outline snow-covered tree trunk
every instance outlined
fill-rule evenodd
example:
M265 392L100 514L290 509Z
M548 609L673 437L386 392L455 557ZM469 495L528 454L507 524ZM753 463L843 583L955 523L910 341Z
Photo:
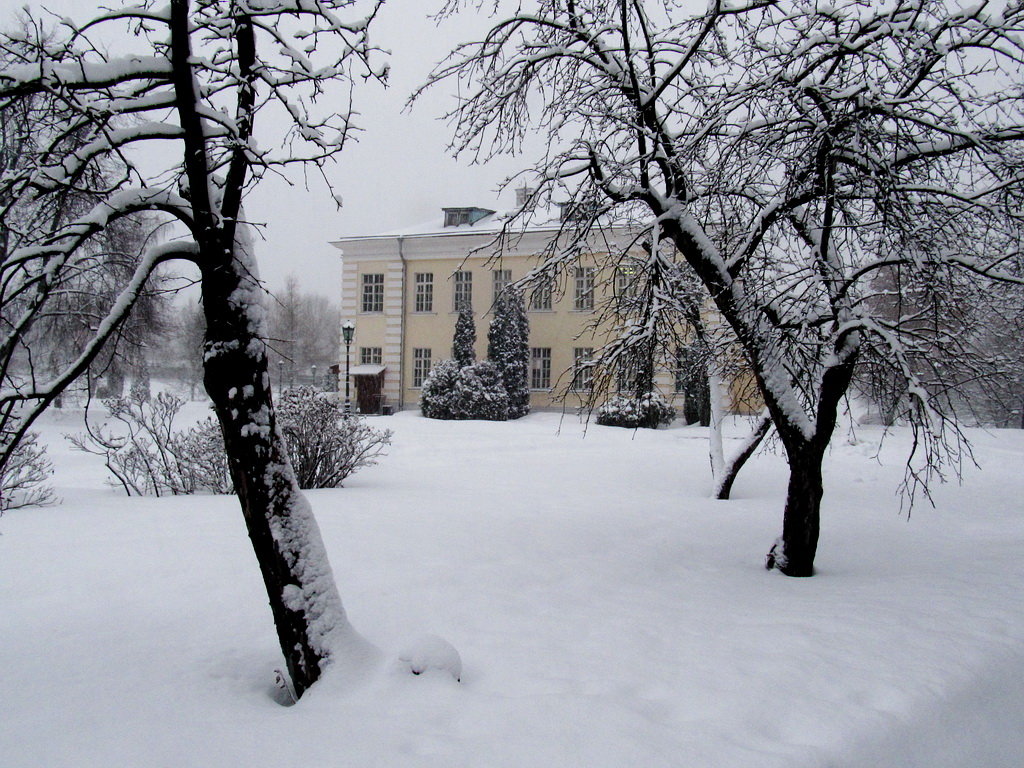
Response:
M204 381L223 431L231 475L266 588L280 644L296 694L300 695L317 680L336 646L360 642L348 622L335 584L320 532L307 500L299 489L276 424L272 402L265 344L259 332L262 327L261 289L254 274L254 262L237 248L218 264L204 270L202 286L207 325L204 360Z
M790 473L783 519L783 534L772 547L766 559L766 568L776 568L788 576L805 577L814 575L813 569L820 529L820 509L823 490L821 467L822 455L810 446L802 450L788 452Z
M712 372L708 378L710 398L709 451L712 474L717 488L718 482L723 475L725 461L723 443L723 429L726 409L725 400L727 388L718 374Z
M730 499L732 487L739 472L761 443L771 428L771 417L764 413L757 419L751 430L738 449L728 460L724 462L719 472L714 478L714 484L713 497L721 500Z

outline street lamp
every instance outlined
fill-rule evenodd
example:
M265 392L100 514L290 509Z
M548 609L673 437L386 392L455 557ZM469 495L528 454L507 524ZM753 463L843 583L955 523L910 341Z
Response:
M342 325L342 332L346 350L345 397L344 413L347 416L351 414L350 388L350 347L354 334L354 323L350 320L346 320Z
M278 362L278 375L279 383L278 390L283 392L283 379L284 361L279 359Z

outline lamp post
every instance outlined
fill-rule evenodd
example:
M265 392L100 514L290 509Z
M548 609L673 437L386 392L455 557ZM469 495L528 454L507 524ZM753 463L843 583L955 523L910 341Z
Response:
M317 378L317 365L312 363L311 368L311 374L312 385L315 389L318 387Z
M278 390L283 392L283 378L284 360L278 360Z
M351 414L350 387L350 347L354 334L354 323L350 320L346 320L342 325L342 332L346 350L345 397L344 414L347 416Z

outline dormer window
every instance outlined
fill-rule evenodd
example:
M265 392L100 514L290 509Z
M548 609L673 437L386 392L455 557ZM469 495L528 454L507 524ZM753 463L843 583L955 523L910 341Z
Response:
M453 227L473 224L487 216L495 212L491 210L476 207L462 207L458 208L443 208L445 216L444 223L444 227Z

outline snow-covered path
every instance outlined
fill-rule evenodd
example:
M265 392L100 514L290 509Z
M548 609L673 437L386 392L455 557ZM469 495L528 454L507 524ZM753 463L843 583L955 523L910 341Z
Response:
M390 456L349 479L346 489L310 492L351 621L393 661L408 638L430 632L452 642L464 662L461 684L444 674L404 675L390 661L358 685L328 677L292 709L272 699L273 668L281 665L265 595L236 502L230 496L132 500L105 486L96 458L68 451L58 436L77 427L52 419L43 427L58 467L59 507L9 512L0 523L0 766L426 766L735 767L1020 766L1024 743L1024 432L973 433L982 470L970 469L964 485L938 488L935 509L918 505L909 521L897 511L905 435L889 436L876 462L877 432L863 429L861 445L837 447L827 460L823 528L816 578L796 581L762 570L761 557L779 530L785 476L780 458L759 455L739 478L733 502L708 501L707 444L699 427L636 433L592 426L586 435L574 419L538 413L516 423L436 422L405 413L380 422L396 430Z

